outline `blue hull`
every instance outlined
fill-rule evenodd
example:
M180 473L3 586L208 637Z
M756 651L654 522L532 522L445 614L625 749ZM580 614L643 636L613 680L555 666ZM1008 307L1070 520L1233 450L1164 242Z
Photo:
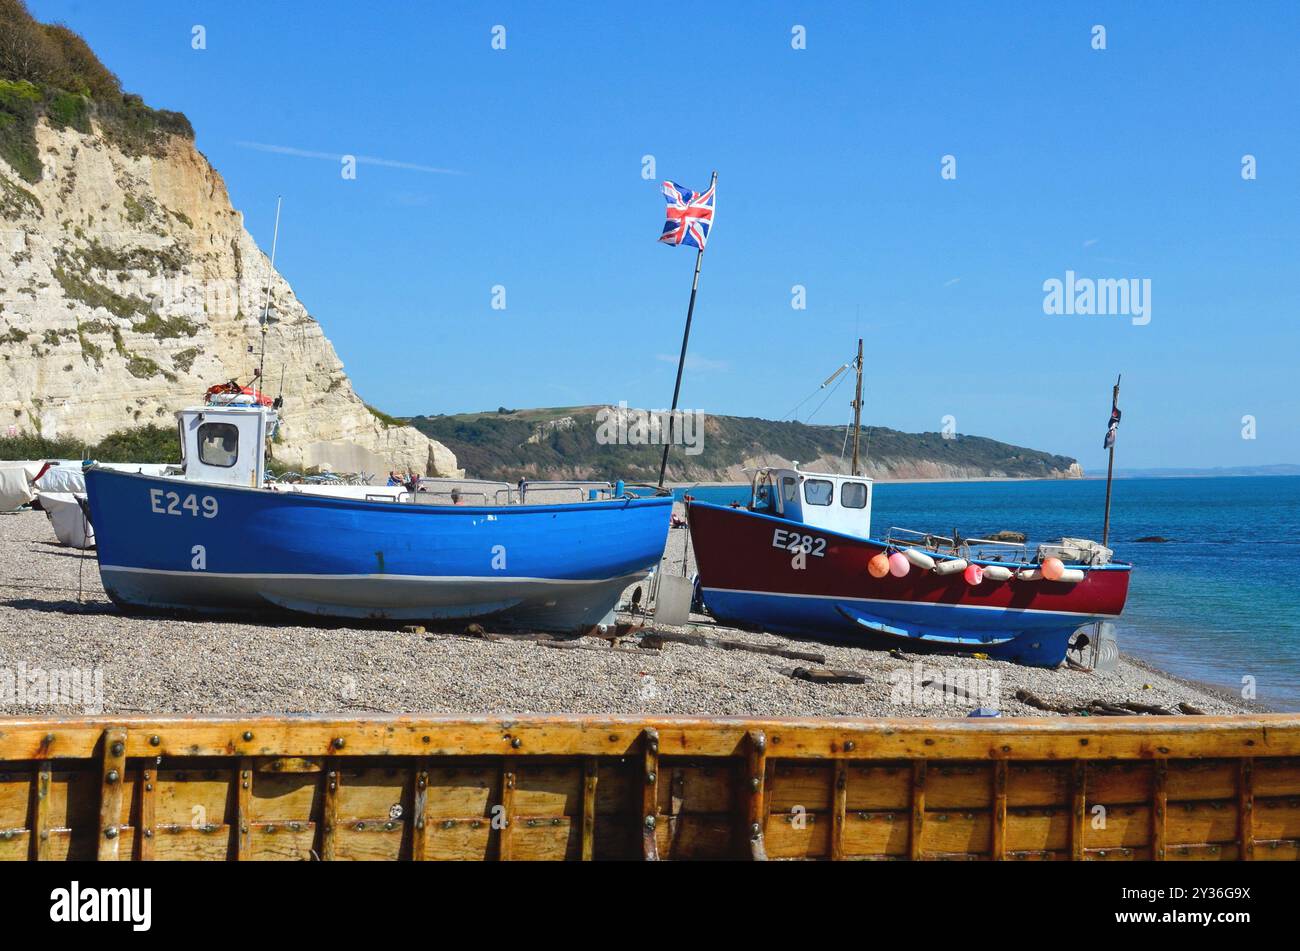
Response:
M129 606L220 612L261 612L278 609L337 617L424 620L483 618L500 625L566 631L606 621L622 591L657 566L666 541L672 499L660 498L536 506L471 507L368 501L196 483L91 468L85 475L104 588L115 601Z
M837 638L878 647L924 652L985 653L991 657L1030 666L1055 667L1064 659L1071 636L1082 626L1098 618L920 603L875 605L865 599L859 603L850 598L825 598L704 588L703 601L717 619L784 633L824 640Z

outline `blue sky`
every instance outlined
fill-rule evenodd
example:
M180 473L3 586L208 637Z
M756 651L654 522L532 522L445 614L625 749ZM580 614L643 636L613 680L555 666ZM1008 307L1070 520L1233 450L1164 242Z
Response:
M605 402L660 407L669 404L694 252L657 245L664 209L657 182L642 180L642 156L654 155L657 175L700 189L719 170L717 221L705 258L682 405L710 412L783 418L867 338L867 421L910 431L937 431L951 414L959 431L1068 454L1097 472L1114 374L1123 372L1120 466L1300 464L1300 273L1300 126L1298 122L1300 4L694 3L673 14L646 4L122 2L31 0L33 14L79 30L124 83L154 106L185 111L256 239L269 250L276 195L285 196L278 266L334 343L364 399L398 415ZM1151 319L1043 314L1044 280L1079 277L1151 280ZM454 174L363 162L347 181L337 160L264 150L251 144L453 170ZM811 421L843 424L851 396L846 383ZM807 310L791 309L793 285L806 287ZM491 309L493 285L506 287L506 310ZM191 49L193 25L205 26L207 49ZM956 179L941 178L942 156L956 157ZM1106 27L1106 50L1092 49L1093 25ZM1245 154L1256 156L1257 179L1242 179ZM506 50L492 50L492 29L506 27ZM1241 438L1244 415L1256 417L1256 439ZM806 27L806 49L792 49L793 26Z

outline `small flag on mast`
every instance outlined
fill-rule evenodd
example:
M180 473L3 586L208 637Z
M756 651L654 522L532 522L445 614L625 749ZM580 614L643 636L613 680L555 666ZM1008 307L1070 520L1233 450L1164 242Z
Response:
M1104 441L1103 449L1109 450L1114 446L1118 427L1122 415L1116 403L1113 403L1112 411Z
M715 184L703 193L697 193L671 181L664 181L662 190L667 202L667 217L659 241L675 246L684 245L703 250L713 222L714 210Z

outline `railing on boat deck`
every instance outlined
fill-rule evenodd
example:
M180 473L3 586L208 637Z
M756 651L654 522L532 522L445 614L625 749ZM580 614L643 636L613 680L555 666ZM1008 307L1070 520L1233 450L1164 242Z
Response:
M968 720L753 720L634 717L426 718L129 718L0 720L0 859L693 859L726 858L932 859L1295 859L1300 856L1300 715Z

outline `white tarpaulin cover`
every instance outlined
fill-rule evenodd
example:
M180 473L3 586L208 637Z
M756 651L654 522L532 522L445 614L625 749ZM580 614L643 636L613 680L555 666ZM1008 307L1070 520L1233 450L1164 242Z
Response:
M43 494L55 492L62 493L85 493L85 482L82 468L79 463L74 465L60 465L50 467L35 483L36 489Z
M41 494L41 504L48 517L60 543L76 548L87 548L94 544L94 533L78 502L78 496L71 493L48 492Z
M0 511L13 511L34 499L30 483L30 475L28 469L21 464L0 466Z

